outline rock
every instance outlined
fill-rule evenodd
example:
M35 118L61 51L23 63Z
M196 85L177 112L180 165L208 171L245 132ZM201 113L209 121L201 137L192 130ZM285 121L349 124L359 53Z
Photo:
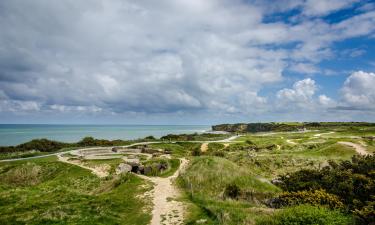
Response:
M141 164L138 168L138 173L143 174L144 174L144 166L142 165Z
M117 154L118 150L116 147L115 148L114 146L111 150L112 152L116 152Z
M169 166L165 163L159 163L156 167L158 171L163 171L167 169L168 167Z
M132 171L132 166L128 164L122 163L116 168L116 174L118 174L130 172Z
M271 183L275 185L284 183L280 180L278 179L273 179L272 181L271 179Z
M207 221L207 219L200 219L195 222L198 224L205 224Z

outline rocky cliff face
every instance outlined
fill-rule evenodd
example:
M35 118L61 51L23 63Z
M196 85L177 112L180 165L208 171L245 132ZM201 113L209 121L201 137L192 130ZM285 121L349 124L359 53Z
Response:
M327 128L333 128L353 126L353 127L364 126L368 127L369 126L374 127L375 123L359 122L312 122L296 123L298 122L292 123L276 123L270 122L272 123L252 123L244 124L246 123L230 124L223 124L212 126L212 130L215 131L238 132L261 132L276 131L280 132L285 131L296 131L304 128L308 129Z
M247 132L247 124L222 124L218 125L212 126L212 130L214 131L218 131L235 132Z
M212 126L212 130L215 131L237 132L258 132L279 131L293 131L298 130L298 129L303 127L303 124L299 125L292 125L276 123L251 123L247 124L242 123L238 124L223 124Z

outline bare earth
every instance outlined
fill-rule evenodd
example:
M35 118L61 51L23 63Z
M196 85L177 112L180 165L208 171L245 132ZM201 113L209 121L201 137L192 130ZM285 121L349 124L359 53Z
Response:
M351 147L355 149L356 152L361 155L368 155L371 153L368 153L365 147L359 144L354 143L350 142L337 142L340 144L346 145Z
M321 133L313 135L313 137L317 138L323 136L321 135L326 135L336 133L334 132L329 132L325 133Z
M297 143L289 139L287 139L286 142L293 145L297 145Z
M84 165L78 160L67 160L70 158L64 157L60 154L56 156L58 156L58 160L62 162L68 163L74 165L76 165L83 168L90 170L94 174L101 178L104 177L108 176L109 173L108 172L110 168L108 165L104 165L93 167L89 167Z
M185 158L181 159L181 164L178 170L171 176L166 178L158 177L152 177L140 176L154 183L153 198L153 203L154 207L152 212L152 216L151 225L168 225L183 224L184 204L176 200L181 196L179 190L174 186L173 182L180 172L184 170L188 162Z
M200 150L201 148L201 152L206 152L208 149L208 143L204 143L202 144Z

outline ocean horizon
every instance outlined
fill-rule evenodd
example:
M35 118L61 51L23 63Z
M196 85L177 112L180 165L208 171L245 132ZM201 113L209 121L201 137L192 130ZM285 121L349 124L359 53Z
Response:
M148 136L153 136L157 138L169 134L196 133L194 132L200 133L211 130L211 125L98 125L88 124L84 125L80 124L0 124L0 146L4 146L17 145L34 139L45 138L58 141L67 142L76 142L80 140L84 137L90 136L95 138L112 140L116 139L129 140L141 138Z

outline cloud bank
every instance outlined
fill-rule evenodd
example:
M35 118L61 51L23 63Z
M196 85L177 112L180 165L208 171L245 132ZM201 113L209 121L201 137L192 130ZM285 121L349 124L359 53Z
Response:
M323 94L316 96L319 86L313 78L292 78L287 71L293 71L305 76L323 72L318 63L336 57L332 47L335 42L375 34L375 11L368 10L333 23L323 20L322 16L353 6L359 1L286 1L282 4L271 5L261 1L248 2L240 0L199 0L125 1L119 0L69 1L54 1L36 0L31 2L18 0L2 0L0 4L0 25L2 29L0 36L0 111L7 114L28 113L72 113L114 115L206 114L214 112L216 116L237 114L245 117L284 111L308 109L313 111L317 107L324 109L336 107L335 101ZM351 74L342 86L340 101L341 107L363 109L374 103L374 93L369 85L374 79L374 74L359 71ZM276 14L298 9L299 13L287 19L264 20ZM269 93L263 94L264 89L281 87ZM289 87L290 79L294 79L295 84Z

